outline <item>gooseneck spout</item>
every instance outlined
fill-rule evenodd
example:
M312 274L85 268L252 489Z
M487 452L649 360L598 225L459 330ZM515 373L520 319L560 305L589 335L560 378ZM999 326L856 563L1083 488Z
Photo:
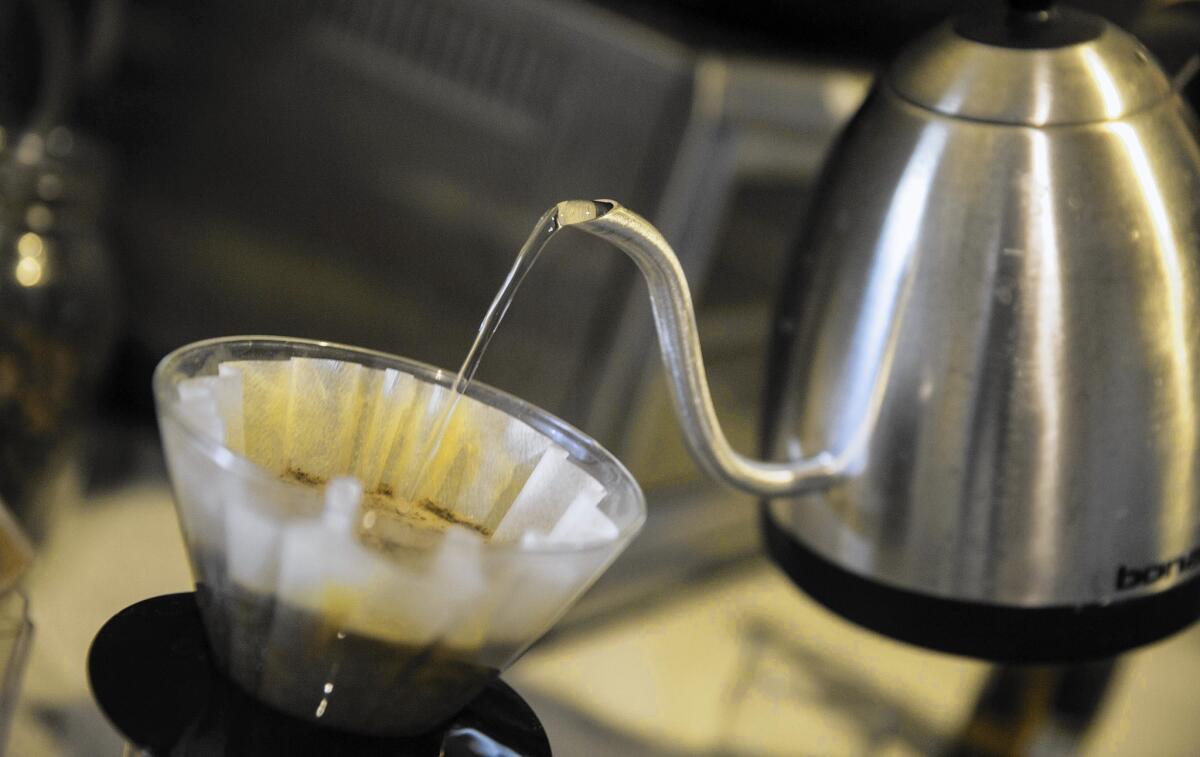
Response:
M634 261L648 286L663 364L668 377L672 399L691 454L705 472L749 493L769 497L794 495L827 486L840 476L834 455L825 453L786 463L767 462L745 457L731 447L720 426L709 391L689 288L683 271L670 245L656 228L640 216L612 201L564 201L557 206L558 224L588 232L615 245Z

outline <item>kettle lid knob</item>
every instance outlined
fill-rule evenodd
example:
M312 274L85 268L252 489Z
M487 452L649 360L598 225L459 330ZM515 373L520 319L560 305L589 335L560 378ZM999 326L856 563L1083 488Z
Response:
M1054 4L1054 0L1009 0L1008 6L1014 11L1035 13L1049 11Z
M944 23L903 51L885 78L886 85L907 101L945 115L979 121L1040 127L1117 120L1174 94L1166 75L1136 38L1098 16L1042 0L1009 0L1007 6L997 3L984 12L962 16Z
M1007 9L995 5L987 12L963 16L954 22L955 31L967 38L991 46L1030 50L1039 49L1047 50L1090 42L1103 36L1107 24L1101 17L1064 7L1059 7L1051 0L1009 0Z

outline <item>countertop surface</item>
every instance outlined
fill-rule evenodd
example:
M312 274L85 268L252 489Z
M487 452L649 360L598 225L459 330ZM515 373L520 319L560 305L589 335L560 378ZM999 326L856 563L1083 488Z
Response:
M990 668L983 663L928 652L884 639L845 622L808 600L752 548L753 527L742 528L741 548L728 542L738 523L753 524L749 503L717 493L694 506L697 517L706 506L724 514L713 526L728 535L707 569L673 569L684 542L710 539L678 502L664 501L639 541L665 555L666 565L655 571L653 555L633 549L571 616L504 676L537 710L559 755L899 755L940 753L964 725ZM108 617L139 599L192 588L166 479L157 471L100 495L65 499L52 515L27 587L36 632L7 753L20 756L121 754L121 741L93 703L86 683L85 660L91 638ZM1200 676L1199 627L1125 657L1098 721L1078 750L1047 745L1038 754L1182 756L1200 754L1200 731L1190 687ZM644 581L650 592L635 590Z

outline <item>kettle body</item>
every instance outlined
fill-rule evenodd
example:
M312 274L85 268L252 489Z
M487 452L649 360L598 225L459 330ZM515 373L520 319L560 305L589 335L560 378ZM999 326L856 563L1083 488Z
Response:
M1032 31L1013 40L1012 19L951 21L911 48L880 82L843 135L829 161L781 300L769 373L766 453L776 461L797 460L820 449L842 462L836 481L812 491L765 501L762 515L769 551L805 590L840 614L896 638L951 652L1010 661L1069 660L1107 655L1167 635L1200 617L1200 161L1195 118L1145 51L1131 37L1093 17L1065 12L1029 19Z
M693 458L711 476L764 498L761 516L768 552L802 589L833 610L868 628L931 649L1008 662L1065 662L1106 657L1161 638L1200 619L1200 157L1195 118L1149 53L1132 37L1101 19L1038 0L1011 0L1008 7L949 21L910 47L879 82L832 152L782 292L768 369L763 460L739 455L723 435L709 393L687 281L669 244L647 220L609 200L563 202L549 213L552 228L570 226L609 241L633 259L647 283L672 400Z

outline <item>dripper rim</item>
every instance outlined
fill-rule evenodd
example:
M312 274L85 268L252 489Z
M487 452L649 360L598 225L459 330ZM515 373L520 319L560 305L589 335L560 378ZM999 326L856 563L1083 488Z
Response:
M313 350L327 350L371 359L376 362L357 362L368 367L400 370L414 377L450 389L457 373L424 362L386 352L324 340L270 335L234 335L200 340L181 345L165 355L156 365L151 381L159 425L167 417L178 426L192 442L198 444L219 467L233 474L274 482L281 480L259 464L233 450L198 427L180 412L170 372L187 354L240 343L257 346L274 345L284 351L297 347ZM630 503L635 509L634 517L623 526L619 525L616 539L586 541L576 544L528 544L519 540L499 542L484 540L483 548L490 552L517 552L531 554L572 554L605 549L630 540L639 533L647 518L645 495L637 481L621 461L592 437L548 411L505 391L476 380L467 387L463 394L496 409L544 434L579 462L584 451L599 463L598 468L611 470L616 480L601 481L606 487L621 486L628 489ZM402 549L425 549L409 545L393 545ZM314 354L309 357L340 357Z

